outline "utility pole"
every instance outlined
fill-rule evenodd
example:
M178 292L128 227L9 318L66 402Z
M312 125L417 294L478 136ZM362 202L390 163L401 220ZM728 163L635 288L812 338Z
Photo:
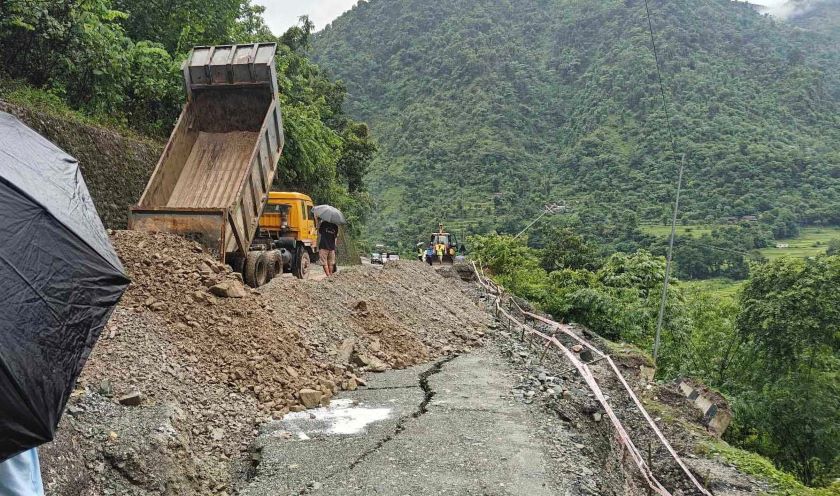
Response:
M656 328L653 354L654 366L657 364L661 338L661 330L663 322L667 298L668 287L670 278L670 273L673 255L673 250L675 235L675 231L679 206L683 175L686 156L683 152L679 169L677 189L674 204L669 245L667 253L665 273L660 305Z
M514 237L514 239L517 239L535 224L543 217L548 214L564 213L567 209L565 203L556 202L554 203L544 205L542 213Z

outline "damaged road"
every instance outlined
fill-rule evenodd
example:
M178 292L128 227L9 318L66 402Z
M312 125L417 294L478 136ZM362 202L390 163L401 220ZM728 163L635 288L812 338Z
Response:
M469 354L447 358L433 364L371 376L367 388L341 394L330 408L298 413L265 425L255 445L255 467L251 479L243 484L242 494L254 496L273 494L387 495L425 494L480 495L542 495L563 494L564 481L557 480L549 470L553 462L545 443L535 435L542 423L539 414L509 395L517 377L504 360L489 348Z

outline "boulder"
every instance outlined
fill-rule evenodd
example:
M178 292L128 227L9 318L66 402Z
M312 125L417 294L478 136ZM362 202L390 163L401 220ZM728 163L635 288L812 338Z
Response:
M355 345L355 340L351 338L346 338L341 344L338 349L338 363L343 365L349 363L351 359Z
M118 401L121 405L128 406L139 406L142 401L142 394L136 390L120 397Z
M299 391L300 400L304 407L309 408L319 407L323 396L323 392L313 389L306 388Z
M246 297L247 293L243 285L238 280L225 280L210 287L209 290L212 294L220 297L231 298L241 298Z

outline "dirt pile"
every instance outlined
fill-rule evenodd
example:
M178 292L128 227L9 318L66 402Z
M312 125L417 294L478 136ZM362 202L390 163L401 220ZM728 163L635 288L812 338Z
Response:
M486 315L460 291L459 286L417 263L392 264L383 270L356 266L326 281L302 281L281 277L257 291L242 287L239 277L192 243L176 236L119 231L111 238L133 281L87 363L54 442L43 449L44 473L52 494L223 494L251 468L247 450L258 424L302 407L301 390L310 406L314 393L324 402L340 389L352 389L363 383L363 371L403 367L480 344ZM140 406L121 406L117 400L127 394L140 395Z

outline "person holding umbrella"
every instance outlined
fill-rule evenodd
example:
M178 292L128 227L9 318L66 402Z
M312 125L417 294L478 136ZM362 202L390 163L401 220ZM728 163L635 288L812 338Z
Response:
M36 447L52 440L62 414L84 364L114 308L130 282L98 216L76 160L9 114L0 112L0 299L3 303L3 317L0 321L0 494L19 496L43 493Z
M336 239L338 235L340 225L346 224L345 218L342 212L336 208L329 205L318 205L313 208L313 212L315 216L319 221L318 231L319 235L318 245L320 262L327 277L333 276L336 260Z

